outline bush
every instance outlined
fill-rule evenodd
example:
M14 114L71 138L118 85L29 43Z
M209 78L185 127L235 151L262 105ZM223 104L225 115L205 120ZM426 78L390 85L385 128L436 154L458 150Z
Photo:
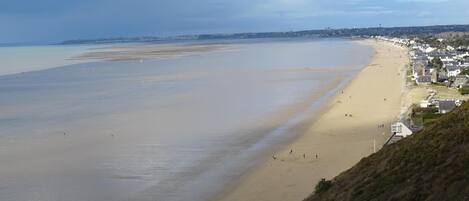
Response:
M469 94L469 86L465 86L461 88L460 87L459 91L462 95L466 95Z
M332 182L327 180L324 178L322 178L318 183L315 188L315 193L318 194L322 193L326 191L330 188L332 187Z

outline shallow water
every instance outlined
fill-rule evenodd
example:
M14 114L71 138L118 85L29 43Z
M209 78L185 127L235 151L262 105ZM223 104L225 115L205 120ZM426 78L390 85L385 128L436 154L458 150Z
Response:
M304 116L312 114L339 86L351 78L369 60L372 53L371 48L343 40L291 40L244 43L229 51L211 52L177 58L155 60L82 63L47 70L0 76L0 162L5 165L0 166L0 200L10 201L34 200L69 201L100 200L206 200L224 188L228 181L238 178L275 144L280 144L297 135L288 131L301 123Z
M28 72L33 71L43 70L55 67L85 62L84 61L74 60L70 60L70 57L83 53L90 49L106 47L102 45L45 45L39 46L0 46L0 76L4 75Z

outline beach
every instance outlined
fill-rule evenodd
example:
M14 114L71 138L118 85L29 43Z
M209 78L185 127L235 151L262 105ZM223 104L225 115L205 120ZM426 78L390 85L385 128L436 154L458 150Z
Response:
M401 98L405 92L405 67L409 62L407 50L384 41L366 40L356 42L372 46L374 50L374 55L370 63L362 69L354 79L344 88L331 98L327 104L320 109L305 133L299 136L290 143L282 147L270 156L266 156L262 162L237 181L214 200L227 201L267 201L302 200L314 191L314 187L321 178L331 179L355 164L361 159L379 150L390 135L390 126L394 121L398 120L402 110L407 104Z

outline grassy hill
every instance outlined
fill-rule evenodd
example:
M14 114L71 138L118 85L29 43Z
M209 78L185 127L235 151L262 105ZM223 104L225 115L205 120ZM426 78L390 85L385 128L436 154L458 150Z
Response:
M341 201L354 200L358 201L383 200L409 201L428 200L443 201L447 200L456 201L469 200L469 102L454 111L443 116L420 132L389 146L385 147L378 152L362 160L352 168L342 173L331 181L322 181L316 188L316 192L304 200L309 201L339 200Z

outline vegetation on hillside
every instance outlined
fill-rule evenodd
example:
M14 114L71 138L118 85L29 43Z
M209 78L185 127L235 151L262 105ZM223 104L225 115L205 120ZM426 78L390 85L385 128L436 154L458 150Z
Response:
M385 147L378 152L363 159L352 168L342 173L331 181L327 182L329 186L324 190L315 193L306 199L306 201L330 201L334 200L349 201L395 200L402 201L435 200L433 201L449 200L460 201L469 200L469 102L454 110L454 111L439 118L420 132L391 145Z
M461 95L465 95L469 94L469 86L465 86L457 90L459 91Z
M429 35L424 37L420 37L420 38L416 40L421 43L428 44L433 47L444 49L448 46L457 47L465 47L469 46L469 34L468 32L464 32L454 33L450 32L448 33L444 33L433 35ZM439 39L444 39L442 40Z
M438 113L438 108L436 107L422 108L415 105L412 108L410 116L414 124L420 126L427 126L437 119L439 117L443 114L441 114Z

